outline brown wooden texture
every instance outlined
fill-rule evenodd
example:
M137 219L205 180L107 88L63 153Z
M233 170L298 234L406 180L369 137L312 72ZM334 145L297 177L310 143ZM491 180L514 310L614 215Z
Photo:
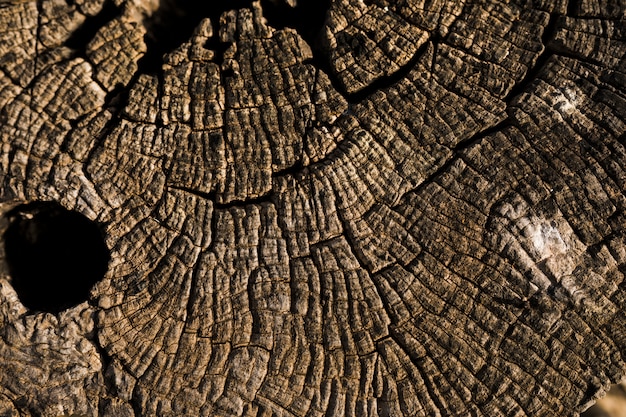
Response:
M626 347L626 91L626 7L622 1L506 1L333 0L315 49L291 27L273 28L259 3L225 12L218 21L206 20L155 69L143 65L159 3L139 0L44 0L40 2L1 0L0 5L0 211L5 212L19 202L53 200L103 224L112 257L106 277L94 287L90 300L57 315L29 312L19 303L5 268L0 281L0 416L19 416L379 416L575 416L624 375Z

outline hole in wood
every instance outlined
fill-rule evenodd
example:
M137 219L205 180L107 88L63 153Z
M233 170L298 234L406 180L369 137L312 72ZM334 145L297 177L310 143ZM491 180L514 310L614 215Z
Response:
M34 202L17 206L5 214L9 223L4 235L6 260L12 284L22 304L30 310L57 313L87 300L91 287L105 275L110 257L108 249L104 241L99 225L77 212L68 210L54 202Z

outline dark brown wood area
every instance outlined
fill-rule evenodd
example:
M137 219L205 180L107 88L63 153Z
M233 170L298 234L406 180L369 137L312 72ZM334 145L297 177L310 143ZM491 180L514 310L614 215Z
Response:
M516 0L506 1L336 0L318 3L301 0L206 2L163 0L0 0L0 275L0 416L378 416L577 416L624 376L626 345L626 5L618 0ZM80 301L42 312L24 305L15 291L3 244L17 206L42 201L54 202L93 221L101 229L110 257L106 274Z

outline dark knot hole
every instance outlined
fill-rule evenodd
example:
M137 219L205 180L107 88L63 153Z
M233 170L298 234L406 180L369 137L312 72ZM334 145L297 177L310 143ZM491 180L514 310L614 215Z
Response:
M31 310L57 313L87 300L91 287L105 276L110 256L99 225L78 212L69 210L54 202L34 202L17 206L5 214L9 223L4 235L6 260L13 287L24 306Z

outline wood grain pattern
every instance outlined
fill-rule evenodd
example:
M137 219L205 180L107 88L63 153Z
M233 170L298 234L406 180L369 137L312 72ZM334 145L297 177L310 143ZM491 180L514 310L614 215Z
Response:
M507 1L333 0L315 43L307 42L294 28L274 27L257 1L200 21L193 34L154 67L148 64L152 23L163 17L156 2L137 0L0 1L0 213L22 202L53 200L102 224L112 257L106 277L93 288L90 300L56 315L27 311L12 288L5 264L0 271L0 415L15 416L409 416L577 416L624 374L626 347L626 93L626 9L619 1Z

